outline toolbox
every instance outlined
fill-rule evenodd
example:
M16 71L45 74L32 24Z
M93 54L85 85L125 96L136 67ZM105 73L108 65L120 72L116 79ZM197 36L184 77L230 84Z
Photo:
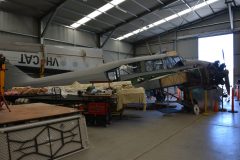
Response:
M95 124L93 125L99 124L103 124L105 126L110 123L111 118L111 114L109 109L110 105L109 103L105 102L89 102L87 105L87 114L85 114L85 115L87 119L88 124Z

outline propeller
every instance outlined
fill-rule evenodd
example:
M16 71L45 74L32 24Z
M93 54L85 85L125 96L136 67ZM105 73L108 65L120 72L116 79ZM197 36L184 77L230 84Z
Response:
M229 71L226 69L225 70L225 77L224 75L225 82L224 80L225 84L225 85L228 95L230 95L230 86L229 75ZM224 63L222 65L224 64L224 66L222 66L220 65L221 70L222 69L226 68L226 67L225 58L225 54L223 48L222 51L222 55Z
M222 54L224 62L225 64L225 60L224 51L222 48Z
M228 95L230 95L230 86L229 75L228 77L229 73L228 70L226 70L225 77L224 76L225 81L225 85Z
M215 85L225 85L226 89L228 94L230 94L230 88L229 75L228 77L229 73L229 72L226 68L226 67L225 63L220 64L220 62L218 61L216 61L210 65L208 69L209 75L210 78L211 76L211 83Z

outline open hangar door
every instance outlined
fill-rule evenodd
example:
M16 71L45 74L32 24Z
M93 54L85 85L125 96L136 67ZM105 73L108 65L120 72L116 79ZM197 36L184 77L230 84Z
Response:
M227 35L223 35L208 37L199 38L198 41L198 59L201 60L211 62L217 61L217 60L221 63L225 63L226 67L229 71L229 75L230 85L233 86L233 65L234 67L233 58L233 34L225 34Z

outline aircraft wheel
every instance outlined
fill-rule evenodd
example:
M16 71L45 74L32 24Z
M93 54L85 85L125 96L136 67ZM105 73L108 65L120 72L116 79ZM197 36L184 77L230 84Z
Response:
M195 115L199 115L200 113L200 109L198 105L199 104L194 104L193 109L193 111Z

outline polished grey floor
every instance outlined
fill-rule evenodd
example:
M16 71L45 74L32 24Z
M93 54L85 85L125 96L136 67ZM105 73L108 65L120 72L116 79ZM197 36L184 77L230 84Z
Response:
M125 117L121 120L114 120L112 124L106 128L102 127L89 127L88 129L90 144L90 148L86 150L64 158L64 160L161 160L159 159L168 160L240 160L240 113L233 114L226 112L211 113L210 115L206 116L203 115L197 116L191 114L181 113L165 115L157 111L149 111L145 112L139 111L134 111L130 110L125 112ZM239 110L239 104L236 102L236 109Z

